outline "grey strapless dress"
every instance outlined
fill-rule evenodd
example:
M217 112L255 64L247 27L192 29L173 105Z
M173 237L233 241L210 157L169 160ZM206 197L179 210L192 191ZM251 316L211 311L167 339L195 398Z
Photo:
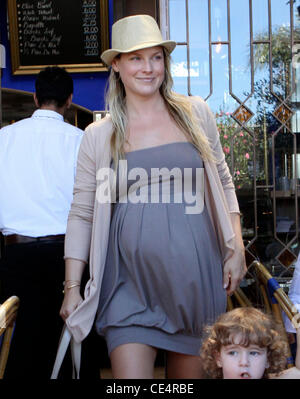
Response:
M217 316L226 311L226 294L222 282L222 262L215 232L208 214L205 204L201 213L193 214L186 214L186 202L182 193L183 202L179 204L174 191L175 177L172 183L170 193L171 203L159 202L127 203L115 202L111 224L107 257L95 326L98 333L105 336L109 353L119 345L127 343L140 343L167 350L185 354L198 355L201 347L203 327L214 322ZM203 168L203 162L198 152L191 143L180 142L167 144L126 153L128 172L134 168L144 168L150 177L152 168L179 168L183 173L178 178L184 179L184 167L193 171L192 181L195 189L196 185L196 168ZM149 179L149 197L154 185L159 186L162 181L153 183L153 179ZM138 179L128 181L128 190Z

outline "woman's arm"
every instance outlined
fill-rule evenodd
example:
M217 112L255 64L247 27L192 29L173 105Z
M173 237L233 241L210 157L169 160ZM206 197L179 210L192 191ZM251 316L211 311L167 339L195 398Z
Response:
M239 207L235 191L235 189L229 169L225 159L225 155L221 145L220 138L215 118L207 103L200 97L196 96L192 96L188 98L192 103L193 109L201 129L208 139L216 163L215 163L228 207L229 213L239 213Z
M65 275L64 298L60 312L61 317L65 321L68 317L79 305L82 301L80 290L81 279L83 272L88 260L90 246L96 184L95 147L92 135L88 127L82 140L78 156L77 169L73 193L73 200L69 214L65 239Z
M235 247L232 256L225 261L223 272L224 270L223 283L228 295L233 294L234 290L238 287L240 282L243 278L247 270L245 256L245 250L242 237L240 218L239 207L236 195L235 189L229 169L225 159L225 155L222 148L217 127L215 118L208 106L206 104L207 110L207 127L212 150L216 159L216 165L218 173L223 189L230 215L232 226L235 236Z
M82 298L80 294L80 287L82 275L83 271L85 267L85 262L75 259L71 259L69 258L65 260L65 277L64 294L64 298L60 312L60 316L63 318L64 322L68 317L78 306L82 302Z
M65 239L65 259L68 258L78 259L87 262L89 254L93 219L96 185L96 167L95 142L92 129L88 127L85 132L84 136L82 140L78 156L76 176L73 193L73 199L68 217L67 229Z
M232 257L228 258L224 265L223 272L223 277L224 289L225 287L228 295L233 294L234 290L238 287L247 270L245 256L245 251L243 242L242 237L240 219L240 215L237 213L231 213L230 215L233 229L235 234L235 247Z
M247 271L245 257L245 252L242 238L239 206L236 195L235 189L229 169L225 159L225 155L222 148L217 127L215 117L206 102L199 97L191 97L190 99L193 103L196 114L198 116L199 122L207 136L216 161L216 167L223 190L232 224L232 228L235 235L235 247L232 256L225 261L224 268L224 275L223 282L229 296L231 295L238 286Z

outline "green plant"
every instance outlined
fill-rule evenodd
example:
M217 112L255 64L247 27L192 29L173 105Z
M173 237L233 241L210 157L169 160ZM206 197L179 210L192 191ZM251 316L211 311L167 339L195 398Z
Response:
M238 124L234 120L229 112L219 111L216 115L216 121L220 136L220 139L225 156L227 162L232 174L236 189L248 188L252 187L253 175L252 171L253 159L253 137L246 131L240 128Z

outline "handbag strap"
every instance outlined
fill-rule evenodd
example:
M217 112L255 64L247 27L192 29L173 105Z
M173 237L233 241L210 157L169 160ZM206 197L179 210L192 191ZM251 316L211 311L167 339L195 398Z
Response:
M72 379L78 379L80 378L80 374L81 356L81 343L77 343L74 339L75 338L71 338L71 346L72 364L73 366Z
M71 351L73 368L72 377L74 379L79 379L80 368L81 354L81 343L76 343L68 329L66 325L64 325L60 339L57 353L55 361L50 379L57 379L58 375L60 369L68 347L71 343Z

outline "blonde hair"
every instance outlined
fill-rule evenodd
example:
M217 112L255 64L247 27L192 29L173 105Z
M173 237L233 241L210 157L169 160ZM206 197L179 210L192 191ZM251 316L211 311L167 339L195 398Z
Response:
M172 91L173 81L171 74L170 61L170 55L163 49L165 65L165 75L164 80L160 88L160 92L164 100L169 113L177 125L187 136L198 150L204 160L216 161L215 160L206 135L201 130L194 114L192 107L192 102L188 101L186 97ZM113 161L116 169L119 159L124 159L124 145L126 141L126 127L128 123L125 97L126 97L125 89L118 72L117 74L111 67L108 83L106 98L106 109L110 114L113 126L113 132L111 138L111 149Z
M270 373L278 373L284 370L287 364L288 346L283 337L283 331L281 326L270 316L255 308L250 307L238 308L221 315L214 324L206 329L208 336L203 343L201 353L204 369L208 377L221 379L223 376L222 369L217 366L217 357L220 352L222 347L232 344L234 339L237 335L242 336L239 345L246 347L253 344L265 349L266 347L269 366L264 373L263 378L267 378Z

